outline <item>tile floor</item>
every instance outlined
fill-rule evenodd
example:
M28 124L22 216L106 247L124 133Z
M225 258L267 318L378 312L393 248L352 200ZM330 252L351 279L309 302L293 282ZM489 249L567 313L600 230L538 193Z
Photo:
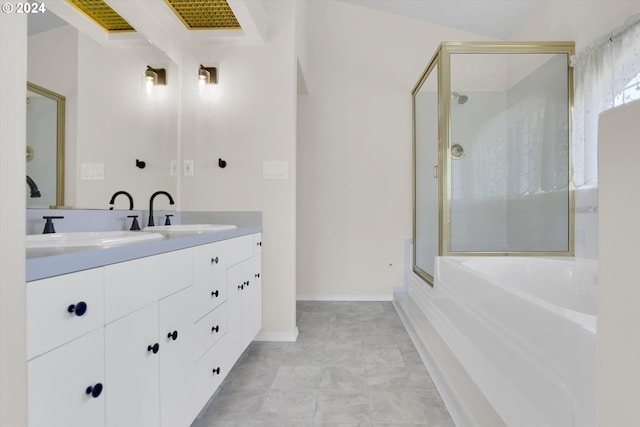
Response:
M297 311L299 335L296 343L253 342L241 357L225 380L216 396L191 427L234 427L257 426L291 427L306 426L409 426L454 427L453 422L391 302L298 302Z

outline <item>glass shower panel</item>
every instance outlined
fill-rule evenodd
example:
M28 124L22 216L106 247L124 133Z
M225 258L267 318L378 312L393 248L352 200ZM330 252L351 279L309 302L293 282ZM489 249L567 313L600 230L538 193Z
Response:
M543 252L568 251L570 243L569 204L569 98L566 54L451 54L451 65L450 154L451 252Z
M415 225L414 248L415 266L428 275L426 279L433 280L435 257L439 255L439 192L438 178L438 94L437 77L438 71L436 65L425 79L414 97L414 138L415 202Z

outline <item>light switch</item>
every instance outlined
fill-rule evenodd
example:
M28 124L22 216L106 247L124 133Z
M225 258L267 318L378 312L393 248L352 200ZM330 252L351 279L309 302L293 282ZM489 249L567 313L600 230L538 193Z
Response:
M81 169L80 174L81 180L104 180L104 163L81 163Z
M288 180L288 162L284 161L263 161L263 179L268 180Z
M184 160L184 176L194 176L194 161L192 160Z

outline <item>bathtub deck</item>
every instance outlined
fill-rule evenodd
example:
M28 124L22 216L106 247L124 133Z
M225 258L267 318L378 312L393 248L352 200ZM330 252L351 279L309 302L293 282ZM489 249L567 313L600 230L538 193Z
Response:
M406 289L397 289L394 293L394 305L405 327L445 403L457 427L489 426L496 427L505 427L507 426L460 364L447 346L408 294Z

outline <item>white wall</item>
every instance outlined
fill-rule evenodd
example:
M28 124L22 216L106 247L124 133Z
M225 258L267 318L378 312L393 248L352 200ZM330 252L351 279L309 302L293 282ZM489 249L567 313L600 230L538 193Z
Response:
M640 156L640 147L637 143L640 132L640 100L606 112L601 115L599 124L600 222L600 258L598 322L598 426L635 426L640 418L640 408L637 403L637 387L640 382L640 344L636 338L637 326L640 322L640 287L637 280L638 242L640 238L640 228L637 214L640 209L640 188L637 184L640 179L640 174L637 163Z
M0 426L25 427L27 423L26 400L27 379L26 368L26 314L25 259L24 255L25 199L24 187L25 183L26 107L26 76L27 48L26 43L27 21L25 15L0 13L0 197L2 201L0 212Z
M301 56L309 95L300 95L298 125L298 257L297 291L300 298L391 298L393 287L401 284L403 279L404 240L412 236L412 154L411 91L441 40L481 40L477 35L331 0L306 3L306 60Z
M263 330L261 335L262 339L295 339L295 321L296 222L295 199L296 177L295 151L296 113L296 63L294 41L294 2L265 2L265 9L269 19L268 37L264 45L248 46L195 48L186 53L183 62L181 143L183 160L194 159L194 177L181 177L180 191L182 207L185 211L220 210L263 211ZM200 92L196 83L198 64L218 67L218 85ZM288 163L288 180L266 180L262 178L263 161L278 161ZM228 165L223 169L218 167L218 158L224 159Z

